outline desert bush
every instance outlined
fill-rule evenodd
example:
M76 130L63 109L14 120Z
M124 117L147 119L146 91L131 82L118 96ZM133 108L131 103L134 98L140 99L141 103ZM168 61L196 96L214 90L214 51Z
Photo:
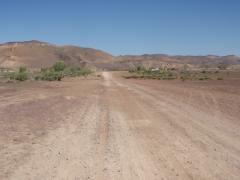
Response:
M209 80L211 78L207 76L203 76L205 77L201 77L198 79L202 81L203 80Z
M166 67L162 67L159 69L148 69L144 67L140 66L133 70L128 71L132 74L134 74L124 78L130 79L128 78L135 78L152 79L167 80L176 79L176 75L175 72L171 71L172 70Z
M3 68L0 67L0 78L1 76L4 77L8 74L9 74L9 69Z
M9 76L11 80L24 81L28 79L28 75L27 68L25 67L20 67L18 71L16 72L9 73L8 76Z
M226 70L227 69L229 65L223 63L219 63L218 68L221 70Z
M65 69L63 73L64 73L65 76L75 77L80 76L86 76L90 74L91 72L91 70L83 68L77 67L69 67Z
M136 71L146 71L146 68L142 66L138 66L136 69Z
M39 80L52 81L61 81L64 76L62 72L58 71L60 72L53 70L55 69L47 69L42 71L37 75L35 76L35 80Z
M183 82L184 81L190 78L191 74L192 73L188 70L188 66L185 64L180 72L180 78Z
M22 73L27 72L27 68L25 67L20 67L19 69L19 73Z
M134 73L135 71L135 69L129 69L128 72L130 73Z
M62 61L58 61L60 62L56 62L53 66L53 69L58 72L63 71L66 67L65 63Z
M56 63L51 67L49 68L42 68L40 72L35 76L35 80L39 80L54 81L61 81L63 77L67 76L71 77L82 76L86 76L90 74L91 72L90 70L82 68L76 67L69 67L64 64L64 62L60 61Z

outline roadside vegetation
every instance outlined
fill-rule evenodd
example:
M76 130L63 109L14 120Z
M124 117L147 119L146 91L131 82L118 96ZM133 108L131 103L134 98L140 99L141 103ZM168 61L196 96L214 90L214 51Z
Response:
M169 69L164 67L159 69L149 69L140 66L135 69L128 71L132 74L130 76L126 76L126 78L136 78L153 79L170 80L175 79L177 78L175 73Z
M29 78L29 74L27 70L28 69L24 67L20 67L17 72L11 72L6 74L8 77L9 75L10 80L24 81L28 79Z
M190 69L187 65L182 66L184 67L178 69L174 68L163 67L157 68L147 68L142 66L138 66L137 68L129 70L129 75L125 76L123 76L127 79L132 79L130 78L139 79L151 79L166 80L170 80L179 79L183 81L190 80L198 80L202 81L207 80L223 80L222 74L222 70L221 69L217 70L210 70L206 69L200 70L194 70Z
M60 81L65 77L72 77L87 76L92 73L92 71L88 69L84 68L67 66L63 61L60 61L56 63L51 67L47 68L43 68L38 72L32 72L28 71L26 67L21 67L16 71L11 72L5 71L7 72L2 72L3 76L11 80L21 81L25 81L29 79L33 80L52 81Z

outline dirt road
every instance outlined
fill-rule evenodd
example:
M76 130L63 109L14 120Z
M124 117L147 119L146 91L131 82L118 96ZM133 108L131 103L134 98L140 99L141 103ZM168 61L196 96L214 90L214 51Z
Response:
M29 82L18 84L0 85L0 179L21 180L82 180L86 179L107 180L119 179L124 180L146 179L151 180L169 179L176 180L201 179L219 180L223 179L240 180L240 121L239 117L240 107L240 84L224 82L188 82L145 80L127 80L120 77L117 73L103 72L103 78L97 79L66 80L62 82Z

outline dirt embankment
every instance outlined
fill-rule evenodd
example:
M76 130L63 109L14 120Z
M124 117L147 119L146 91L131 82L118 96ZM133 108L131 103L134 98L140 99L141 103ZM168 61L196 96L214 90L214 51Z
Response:
M194 82L139 80L127 80L122 78L116 73L104 72L101 80L67 79L62 82L28 82L20 84L1 84L0 91L0 179L16 179L21 180L32 179L36 180L49 179L155 179L217 179L240 179L240 123L239 119L240 105L240 83L228 81Z

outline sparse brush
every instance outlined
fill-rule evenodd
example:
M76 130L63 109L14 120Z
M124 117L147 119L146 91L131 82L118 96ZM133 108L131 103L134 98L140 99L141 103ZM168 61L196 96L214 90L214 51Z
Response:
M164 67L162 67L158 69L152 69L150 68L148 69L144 67L139 66L134 70L130 70L129 72L134 75L124 77L128 79L131 78L137 78L148 79L152 79L167 80L176 79L176 75L171 69Z
M189 70L187 65L184 65L182 70L180 72L180 78L183 82L184 81L188 79L191 79L191 72Z
M20 67L18 71L16 72L8 73L7 76L12 80L23 81L27 80L29 75L28 74L27 68L25 67Z
M65 63L62 61L60 61L58 62L53 65L53 69L58 72L63 71L66 67Z
M36 77L35 75L35 80L39 80L52 81L61 81L64 76L62 72L59 72L52 69L48 69L48 70L41 71Z
M91 70L83 68L75 67L69 67L67 68L63 71L65 76L77 77L78 76L86 76L90 74L91 74Z
M56 63L51 67L49 68L42 68L40 72L35 76L35 80L39 80L54 81L60 81L65 77L70 77L85 76L89 75L91 72L90 70L82 68L76 67L69 67L64 64L64 62L60 61Z

